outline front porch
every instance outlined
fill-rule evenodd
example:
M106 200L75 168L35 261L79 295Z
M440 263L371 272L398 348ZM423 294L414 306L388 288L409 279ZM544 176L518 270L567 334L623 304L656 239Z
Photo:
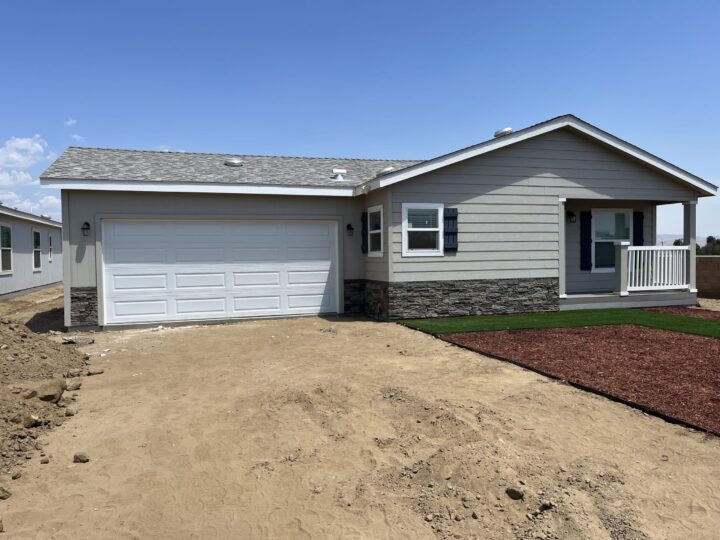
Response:
M697 304L696 271L696 201L683 201L683 245L655 246L656 230L656 206L663 203L643 201L622 201L564 200L560 199L560 311L599 308L680 306Z

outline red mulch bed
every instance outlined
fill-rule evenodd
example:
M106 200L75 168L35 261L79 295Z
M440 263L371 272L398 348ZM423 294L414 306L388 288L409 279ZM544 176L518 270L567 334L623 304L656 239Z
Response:
M648 311L657 311L675 315L691 317L713 320L720 320L720 311L716 311L705 309L686 307L674 306L667 306L669 307L644 308Z
M543 329L461 333L443 336L445 340L479 352L502 358L575 384L584 386L645 409L715 433L720 435L720 339L687 334L632 325L577 328Z

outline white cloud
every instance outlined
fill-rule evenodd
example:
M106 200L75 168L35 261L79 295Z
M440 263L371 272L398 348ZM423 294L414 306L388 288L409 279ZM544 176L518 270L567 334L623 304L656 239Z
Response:
M0 149L0 168L19 169L25 169L31 167L41 161L48 158L46 154L47 148L47 142L38 135L32 137L12 137L6 141Z
M67 126L72 126L76 124L77 124L77 120L74 118L70 117L63 123Z
M15 187L25 185L36 184L40 183L36 180L33 180L32 176L28 173L24 171L12 170L7 171L0 169L0 187Z
M85 140L84 137L78 134L71 134L70 138L71 137L74 140L78 142L81 142Z
M55 219L59 221L61 202L58 196L52 195L45 195L35 200L20 195L12 191L0 192L0 200L6 206L35 214L48 214Z

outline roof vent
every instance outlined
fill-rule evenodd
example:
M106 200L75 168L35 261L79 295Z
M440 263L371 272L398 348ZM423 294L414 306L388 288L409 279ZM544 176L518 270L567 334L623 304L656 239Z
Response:
M49 220L50 218L51 220L51 216L46 214L41 214L40 218L41 217Z
M384 168L376 174L376 177L388 174L394 171L396 167L392 166L388 166Z
M336 180L340 181L344 180L344 175L347 174L347 170L342 168L334 168L332 171L333 175L332 178Z
M242 159L236 158L230 158L225 160L224 165L231 167L241 167L244 165L244 161Z
M497 131L494 133L494 137L497 138L505 136L510 134L514 131L511 127L507 127Z

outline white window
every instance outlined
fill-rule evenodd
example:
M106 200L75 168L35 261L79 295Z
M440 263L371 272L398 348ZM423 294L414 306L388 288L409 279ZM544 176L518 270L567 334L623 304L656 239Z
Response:
M403 203L402 208L402 255L406 257L415 256L443 256L443 204L429 203Z
M33 245L33 270L37 271L41 270L41 235L39 231L33 229L32 233Z
M592 254L592 266L593 272L615 272L615 242L624 241L630 242L632 237L632 211L624 209L592 209L592 239L593 243Z
M5 273L12 273L12 231L10 226L6 225L0 225L0 272Z
M53 258L53 250L52 233L48 233L48 262L52 264Z
M383 209L382 205L379 205L368 208L368 256L373 257L383 257Z

